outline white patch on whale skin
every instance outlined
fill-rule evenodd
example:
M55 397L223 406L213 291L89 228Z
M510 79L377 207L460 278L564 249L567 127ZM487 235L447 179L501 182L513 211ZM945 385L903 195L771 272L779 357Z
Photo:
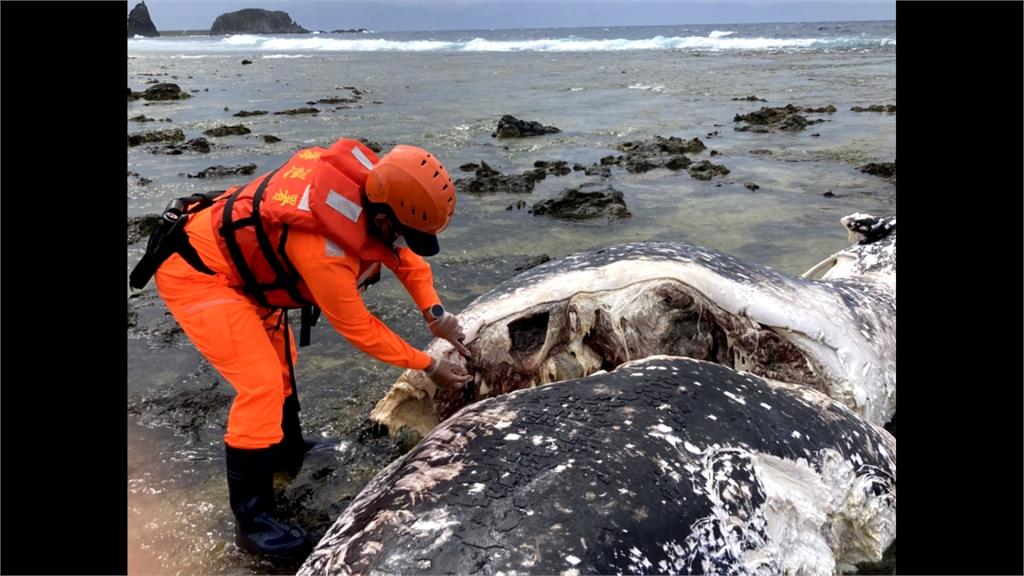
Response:
M772 553L777 559L781 572L788 574L830 574L834 571L835 563L829 543L822 532L829 514L829 487L822 482L821 476L802 460L793 462L762 453L753 453L752 457L755 469L765 491L767 499L762 509L767 523L767 531L772 543Z
M680 438L671 434L672 428L662 424L657 424L650 427L647 435L656 438L662 439L669 443L674 448L682 442Z
M895 538L895 485L880 468L855 466L852 459L846 460L835 450L823 449L813 457L814 466L804 459L791 460L764 453L726 447L725 452L710 451L699 470L691 470L695 491L712 500L712 513L694 523L686 540L676 554L668 553L671 543L662 545L670 559L659 565L659 572L712 571L715 565L707 562L709 557L736 558L742 563L737 573L799 574L827 574L854 569L854 563L878 560ZM763 504L752 508L750 484L743 473L736 477L740 482L734 484L729 470L750 470L764 497ZM744 516L733 516L735 510L747 510ZM704 564L690 565L698 558L703 558Z
M732 400L745 405L745 400L741 397L735 394L728 391L723 391L723 394L728 397Z

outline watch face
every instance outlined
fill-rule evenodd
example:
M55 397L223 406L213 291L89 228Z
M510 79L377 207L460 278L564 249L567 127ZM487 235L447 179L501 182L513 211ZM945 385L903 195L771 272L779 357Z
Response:
M431 315L435 318L439 318L444 315L444 309L442 305L436 304L431 307L430 310Z

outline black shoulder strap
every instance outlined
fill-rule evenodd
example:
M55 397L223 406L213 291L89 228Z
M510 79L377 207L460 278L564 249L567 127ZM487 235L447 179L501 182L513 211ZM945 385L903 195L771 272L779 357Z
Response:
M243 291L253 296L262 307L270 307L243 255L235 234L238 228L258 222L258 215L254 209L253 214L246 218L239 220L234 220L233 210L235 201L246 187L239 187L228 199L224 209L222 225L220 229L220 233L224 239L230 255L242 278L243 284ZM259 185L256 194L262 194L277 170L267 175Z
M283 225L279 244L276 253L260 216L260 209L267 186L278 170L274 170L261 181L252 197L252 212L250 216L239 220L234 220L233 207L243 188L239 188L227 199L220 233L224 238L230 255L242 278L244 292L252 296L262 307L270 307L265 293L272 290L285 289L293 301L309 305L298 288L299 275L287 256L285 249L289 226ZM246 226L253 226L262 257L267 261L274 274L273 282L266 284L259 284L243 255L236 236L236 230Z

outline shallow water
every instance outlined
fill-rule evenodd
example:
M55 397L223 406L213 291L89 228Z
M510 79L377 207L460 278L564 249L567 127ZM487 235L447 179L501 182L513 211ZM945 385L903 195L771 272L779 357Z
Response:
M265 58L267 52L146 50L129 41L128 87L142 91L150 78L177 83L185 90L199 90L188 100L166 103L128 102L128 116L170 117L174 122L127 123L128 132L178 127L191 139L214 125L242 123L253 131L250 135L208 139L216 146L210 154L155 155L142 146L128 149L128 169L154 181L145 187L128 184L127 216L159 212L170 198L244 182L246 178L190 179L183 176L213 165L255 162L259 173L276 167L302 146L328 145L337 137L364 137L389 147L397 143L419 144L437 154L457 179L461 163L484 161L507 175L526 171L538 160L564 160L589 165L612 153L617 143L660 136L701 137L709 150L690 157L725 165L732 173L705 183L663 168L636 175L614 167L607 183L623 193L632 217L622 221L566 222L505 208L520 198L529 205L585 182L601 181L580 172L544 179L529 195L460 195L456 219L441 237L442 253L432 259L440 297L456 311L539 255L559 256L598 246L645 239L674 240L703 245L796 275L848 243L838 218L851 212L896 213L895 183L857 171L864 162L895 160L895 114L851 113L850 106L895 103L895 48L830 52L640 50L592 52L293 52L300 58ZM128 303L138 314L137 326L128 328L128 480L129 572L150 574L271 573L282 569L245 557L234 548L224 477L222 436L232 392L175 327L150 285ZM322 466L324 476L282 487L288 509L339 510L402 446L368 432L364 419L401 371L357 352L323 321L313 329L313 345L300 351L297 373L306 435L341 437L347 444ZM794 134L758 134L734 131L733 115L784 104L837 107L836 114L807 116L830 120ZM425 346L431 337L411 301L388 275L364 295L369 307L414 346ZM330 96L350 96L349 85L365 92L357 107L337 110L322 104L317 116L231 117L237 110L282 110ZM560 127L562 133L518 140L497 140L490 135L503 113ZM139 257L145 242L127 246L127 272ZM317 539L332 518L310 518ZM767 99L768 103L731 101L751 94ZM283 138L278 144L263 144L263 133ZM750 154L755 149L770 149L771 155ZM315 495L295 489L315 486Z

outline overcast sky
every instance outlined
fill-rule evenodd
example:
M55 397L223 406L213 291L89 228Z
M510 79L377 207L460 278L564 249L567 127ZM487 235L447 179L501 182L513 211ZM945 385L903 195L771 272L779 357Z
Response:
M366 28L377 31L430 30L676 24L702 24L866 20L895 20L895 0L837 0L810 2L791 0L750 0L743 2L708 0L431 0L381 0L375 2L340 0L149 0L145 3L158 30L208 29L219 14L244 8L260 8L285 11L302 26L308 29ZM128 10L137 5L137 0L128 0Z

